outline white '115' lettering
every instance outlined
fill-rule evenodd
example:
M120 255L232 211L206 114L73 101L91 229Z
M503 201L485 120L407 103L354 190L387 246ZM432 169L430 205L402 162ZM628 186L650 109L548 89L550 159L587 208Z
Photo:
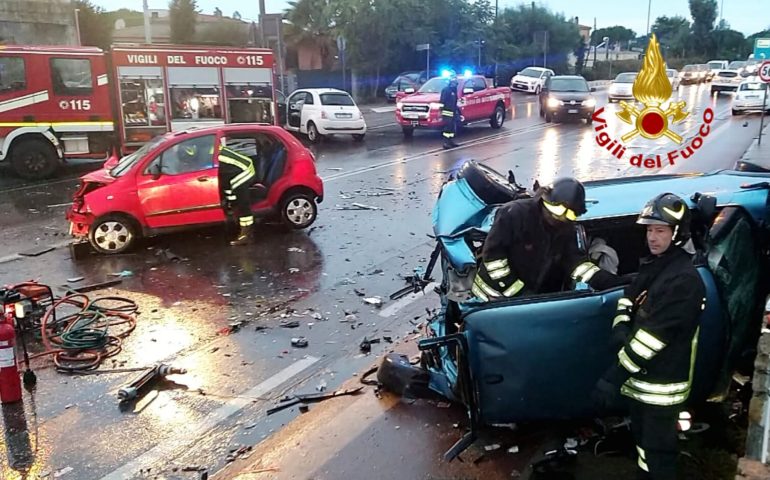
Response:
M67 102L69 109L76 110L91 110L91 104L90 100L71 100Z
M245 57L246 63L247 65L260 66L264 64L264 61L262 56L252 56L250 55Z

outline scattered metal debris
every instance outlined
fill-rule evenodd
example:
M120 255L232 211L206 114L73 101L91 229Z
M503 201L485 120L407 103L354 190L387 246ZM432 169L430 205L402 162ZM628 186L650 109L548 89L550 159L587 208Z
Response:
M319 392L322 392L326 390L327 386L327 382L324 380L323 380L316 386L316 390Z
M280 322L279 326L283 328L297 328L300 326L300 322L296 320L285 320Z
M332 392L324 392L305 394L290 395L285 397L275 406L267 410L267 416L289 407L303 403L307 403L320 401L336 397L348 395L355 395L361 392L364 387L359 387L347 389L343 389Z
M308 340L304 337L295 337L291 339L291 344L293 347L300 348L306 348L309 344Z
M29 257L36 257L44 254L54 250L56 248L52 246L42 246L32 249L18 253L19 255Z
M304 253L306 252L302 249L297 247L291 247L287 249L288 252L299 253Z
M78 277L74 277L66 279L67 283L76 283L81 281L84 280L84 277L80 276Z
M361 352L367 354L371 352L371 345L376 343L380 343L380 339L379 338L371 339L367 339L365 336L359 346Z
M492 444L484 446L485 451L489 452L494 451L495 451L501 448L501 445L499 444Z
M355 202L348 206L341 206L337 205L336 209L339 210L382 210L382 208L370 205L363 204L361 203Z
M516 454L514 453L519 453L519 447L517 446L512 446L506 451L509 453Z
M381 297L377 296L374 297L364 298L364 303L374 306L378 308L382 306L383 302Z

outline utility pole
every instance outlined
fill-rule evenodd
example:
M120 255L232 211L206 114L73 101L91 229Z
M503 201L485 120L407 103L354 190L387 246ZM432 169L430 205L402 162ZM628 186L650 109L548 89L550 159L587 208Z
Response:
M723 16L724 0L721 1L720 12L720 19L719 24L721 30L722 20L723 22Z
M151 26L149 9L147 0L143 0L143 16L144 20L145 42L147 44L151 44L152 42Z
M648 6L647 25L647 34L648 40L649 42L650 30L650 23L651 5L651 1L653 0L648 0Z
M265 0L259 0L259 6L260 14L259 18L260 40L260 47L265 47L264 22L263 18L264 18L266 11Z
M593 45L593 58L592 69L596 67L595 66L597 59L597 47L598 43ZM595 16L594 18L594 22L592 36L593 37L597 29L596 18Z
M80 9L75 8L77 9L74 9L75 16L75 20L76 34L77 45L80 46L82 45L81 40L81 35L79 21L79 15Z

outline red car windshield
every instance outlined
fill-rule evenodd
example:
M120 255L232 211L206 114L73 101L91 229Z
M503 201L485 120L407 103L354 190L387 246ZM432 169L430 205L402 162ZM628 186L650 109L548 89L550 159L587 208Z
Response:
M131 168L148 154L160 145L166 137L164 134L156 137L136 151L120 159L117 165L110 170L110 175L117 178L126 174Z

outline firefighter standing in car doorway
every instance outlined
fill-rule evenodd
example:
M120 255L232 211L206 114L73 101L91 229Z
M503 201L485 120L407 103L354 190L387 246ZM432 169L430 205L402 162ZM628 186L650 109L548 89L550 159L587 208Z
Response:
M566 279L587 284L600 291L623 283L619 277L601 269L578 251L575 223L578 216L586 212L584 186L574 178L562 178L538 192L535 197L511 201L498 209L493 223L485 242L472 289L473 294L478 300L487 301L509 298L523 293L534 294L560 290Z
M598 382L592 395L599 408L611 405L619 393L629 398L632 430L638 451L639 478L657 480L676 480L677 442L677 427L683 403L688 399L691 388L699 328L699 317L705 306L705 287L691 259L690 226L690 212L684 201L676 195L664 193L647 202L636 223L646 226L647 244L652 255L642 260L637 278L624 291L623 297L619 299L612 329L612 337L619 349L616 362ZM682 412L685 418L689 423L689 414Z
M219 183L228 211L232 211L239 223L239 232L237 238L229 243L234 246L241 246L252 242L254 218L251 208L250 193L249 188L254 182L256 174L253 160L249 157L239 153L221 144L218 158L219 162Z
M457 126L460 121L460 114L457 105L458 101L457 94L458 83L456 73L452 71L449 74L449 82L442 90L440 95L441 113L442 119L444 120L443 131L444 142L443 149L450 149L458 146L454 141L457 131Z

